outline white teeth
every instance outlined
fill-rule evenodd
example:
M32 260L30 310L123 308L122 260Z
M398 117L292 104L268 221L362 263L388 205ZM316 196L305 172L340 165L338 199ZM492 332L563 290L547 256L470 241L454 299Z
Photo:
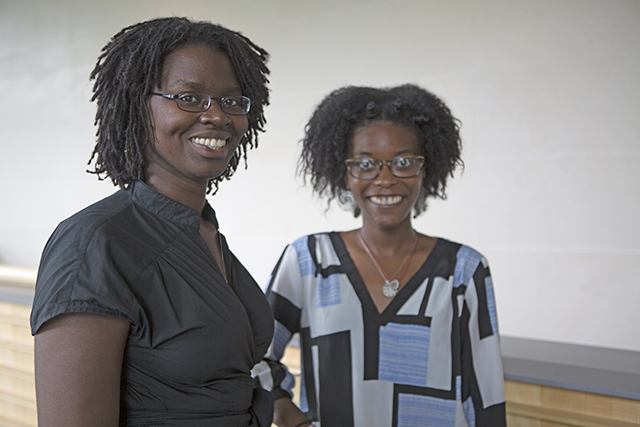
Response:
M220 148L226 145L226 140L222 139L202 138L192 138L192 141L196 143L197 144L206 146L210 148L215 149Z
M373 202L373 203L381 205L390 205L398 203L402 200L402 197L400 196L385 197L381 196L374 196L369 199Z

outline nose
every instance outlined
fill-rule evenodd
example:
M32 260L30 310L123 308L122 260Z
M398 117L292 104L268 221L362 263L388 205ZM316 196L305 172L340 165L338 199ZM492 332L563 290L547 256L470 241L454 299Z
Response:
M220 103L216 100L212 99L210 107L205 111L201 113L199 118L202 123L211 123L218 127L222 127L227 125L231 123L231 119L229 115L222 110Z
M388 187L397 183L398 178L393 175L389 164L382 164L380 172L374 180L375 185L376 184L384 187Z

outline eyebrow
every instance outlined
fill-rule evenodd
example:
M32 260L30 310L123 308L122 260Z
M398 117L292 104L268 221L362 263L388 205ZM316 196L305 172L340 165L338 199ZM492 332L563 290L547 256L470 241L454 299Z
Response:
M408 154L416 155L416 152L412 150L401 150L403 151L396 152L393 158ZM373 153L364 151L360 151L353 154L355 156L368 156L373 159Z

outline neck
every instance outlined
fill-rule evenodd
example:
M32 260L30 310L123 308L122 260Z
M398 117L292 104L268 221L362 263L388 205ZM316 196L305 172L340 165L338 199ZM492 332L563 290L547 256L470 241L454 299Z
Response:
M178 180L166 180L155 174L147 172L145 183L150 187L162 194L182 204L201 212L204 208L207 183L189 183Z
M417 237L417 232L413 229L410 221L407 222L397 227L387 229L373 226L369 226L365 221L361 230L362 236L371 250L377 253L395 253L410 246L412 247Z

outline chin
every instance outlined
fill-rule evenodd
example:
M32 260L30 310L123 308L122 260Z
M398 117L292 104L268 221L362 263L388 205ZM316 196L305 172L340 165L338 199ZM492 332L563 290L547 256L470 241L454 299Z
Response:
M380 228L385 229L391 229L400 226L407 221L411 222L411 217L410 214L400 218L396 216L390 217L384 216L383 218L379 215L368 216L367 219L368 222Z

